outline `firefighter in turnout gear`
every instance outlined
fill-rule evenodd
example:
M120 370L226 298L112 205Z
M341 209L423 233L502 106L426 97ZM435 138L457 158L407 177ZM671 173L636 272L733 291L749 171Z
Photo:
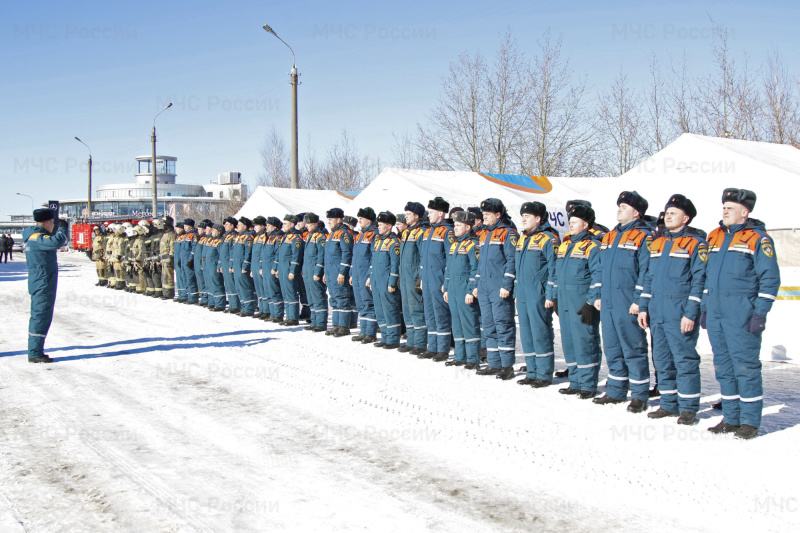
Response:
M653 340L653 361L659 375L660 408L647 414L651 418L679 417L678 424L689 425L694 423L699 406L701 388L700 361L696 348L700 327L696 324L699 320L702 295L705 283L708 248L705 240L698 231L688 226L697 213L693 203L683 195L674 194L665 207L665 233L653 241L650 251L650 260L640 300L639 326L645 329L649 326Z
M175 220L171 217L167 216L162 219L163 229L159 244L161 279L162 293L161 298L167 300L172 300L175 296L174 269L175 264L174 249L176 236L173 224Z
M95 262L98 278L97 286L105 286L108 282L108 277L106 271L106 267L104 259L104 254L106 239L106 237L99 226L94 226L93 229L92 252L92 260Z
M763 404L763 391L760 356L761 343L767 315L776 299L780 284L780 275L774 242L766 232L764 223L749 216L756 204L756 194L750 190L729 188L722 193L723 215L719 226L708 235L709 250L703 304L704 311L700 320L701 327L706 327L714 356L714 365L722 396L723 421L708 430L714 433L735 433L736 438L747 439L756 437L760 427Z
M153 297L162 298L163 292L161 270L162 272L160 256L161 251L160 242L166 225L164 219L157 219L152 222L153 232L146 242L147 248L149 251L148 255L149 271L154 289Z

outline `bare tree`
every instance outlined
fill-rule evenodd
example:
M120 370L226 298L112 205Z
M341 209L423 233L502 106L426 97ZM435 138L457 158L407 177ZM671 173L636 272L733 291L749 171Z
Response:
M278 133L273 124L260 150L262 161L262 172L258 177L257 184L261 186L286 187L290 187L291 181L289 167L289 155L283 139Z
M561 37L553 43L549 30L539 42L539 47L531 73L530 85L536 88L533 98L533 127L529 130L524 143L520 144L517 154L521 170L528 174L546 176L594 175L592 158L595 149L592 131L593 125L586 112L587 84L585 77L573 82L573 75L568 62L561 59Z
M647 117L649 126L646 130L646 141L648 145L645 149L648 155L657 152L664 148L669 141L671 141L666 131L667 111L666 106L665 87L658 57L654 54L651 55L649 67L650 73L650 85L646 103Z
M668 121L673 135L679 135L685 133L693 133L699 130L697 123L696 100L694 93L694 83L688 73L688 62L685 49L682 54L680 64L676 66L672 61L670 65L670 70L672 74L672 80L667 86L667 105L669 109Z
M391 165L397 168L412 169L420 169L424 168L420 155L416 149L413 137L407 132L400 135L392 132L393 142L391 151L393 159Z
M610 89L599 96L598 103L598 124L603 140L602 144L603 148L600 160L600 169L602 173L612 175L621 175L632 168L648 155L644 115L639 94L628 85L627 77L621 68Z
M800 102L798 98L797 90L800 86L800 81L793 83L778 51L768 57L767 67L763 80L765 104L765 131L766 139L770 142L800 146Z

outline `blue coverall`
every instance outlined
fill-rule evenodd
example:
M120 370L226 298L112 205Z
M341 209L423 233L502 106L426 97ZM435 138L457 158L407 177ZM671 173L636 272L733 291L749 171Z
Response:
M596 393L601 357L599 324L600 318L598 311L593 312L592 324L583 324L581 316L577 314L585 304L594 305L595 301L600 299L602 274L600 269L599 244L588 230L560 243L557 255L555 284L558 303L562 345L569 372L570 387L577 390Z
M213 308L225 309L226 303L224 284L224 279L222 273L217 271L220 267L219 254L219 247L222 240L222 236L215 237L211 236L207 236L203 248L203 269L206 285L208 307Z
M316 327L327 328L328 312L328 301L326 284L322 280L324 273L324 247L328 233L326 228L320 224L308 235L304 249L303 269L303 278L311 309L311 325ZM314 276L318 276L319 280L314 280Z
M716 376L721 388L724 422L733 425L745 424L760 428L763 403L763 392L760 357L762 333L748 333L747 328L754 314L766 317L776 299L780 284L780 274L773 240L767 234L763 223L755 219L749 219L744 224L717 228L708 235L709 255L703 304L706 309L708 334L712 346Z
M554 345L553 308L545 308L545 300L556 300L555 275L557 250L560 243L557 231L546 221L530 232L521 234L517 243L515 265L516 269L515 292L521 341L526 363L526 378L553 381L554 363Z
M454 359L463 363L480 363L480 316L478 299L474 298L471 304L466 303L465 298L468 294L471 296L476 285L479 258L478 251L479 247L477 235L472 231L457 238L449 247L443 285L447 294L452 323L452 331L455 345L454 352Z
M186 233L184 238L183 245L181 252L181 263L184 274L184 279L186 283L186 300L191 303L197 303L199 300L199 291L197 283L195 265L192 267L189 266L189 260L193 261L194 254L193 253L197 245L198 237L196 229L193 229Z
M262 249L261 260L265 294L269 303L269 312L271 318L282 319L284 316L284 303L279 280L271 271L277 271L277 253L282 238L284 234L281 228L269 233Z
M324 248L324 269L327 287L329 292L333 327L341 327L349 329L351 324L350 294L348 289L350 271L352 264L353 236L351 231L347 225L341 223L336 227L331 229L331 233L327 239ZM344 280L340 285L337 280L339 275L343 275Z
M375 235L370 267L368 274L374 297L374 307L377 319L381 332L381 342L390 345L399 345L401 336L402 310L401 296L399 286L400 238L394 233L390 232L385 235ZM389 292L389 287L395 288L394 292Z
M264 288L263 274L269 275L269 272L263 273L262 255L263 247L266 244L267 234L263 228L260 232L254 234L254 239L251 254L251 272L257 299L256 310L260 313L269 314L269 305Z
M377 320L373 296L374 292L367 287L365 283L369 275L370 265L372 253L373 241L377 236L377 225L373 223L368 227L362 230L355 238L353 249L353 254L351 274L352 286L359 318L360 334L375 337L377 330Z
M629 314L632 304L639 304L650 256L649 248L652 241L652 236L648 226L642 220L635 220L623 226L619 225L604 235L601 242L600 264L602 272L601 321L603 340L603 348L608 366L607 395L616 400L625 400L630 386L632 399L638 399L647 402L649 398L650 375L646 332L638 324L638 314Z
M304 242L301 234L297 229L293 229L284 235L280 242L277 255L277 269L286 315L286 320L298 320L300 315L300 280L302 279L301 260L304 250ZM289 274L293 275L294 279L289 279Z
M233 244L231 264L234 270L234 274L240 303L240 312L250 315L254 313L256 302L256 295L252 277L250 275L253 238L253 231L246 230L239 234Z
M640 312L648 313L650 330L653 340L653 361L659 376L660 407L669 412L677 414L685 411L698 413L701 388L700 361L696 348L700 328L699 321L703 291L705 283L708 248L705 239L691 228L686 227L676 233L666 231L664 235L654 240L650 247L650 259L640 299ZM681 332L682 316L696 322L693 330L685 334Z
M479 260L477 278L478 297L480 305L482 326L487 348L487 362L491 368L503 368L512 367L515 360L516 328L514 307L515 253L518 240L518 234L505 218L492 225L487 227L488 232L480 243ZM500 297L499 292L502 287L511 293L505 298Z
M59 227L57 231L52 235L39 225L24 228L22 235L28 272L28 289L31 299L31 312L28 331L28 358L32 359L44 356L44 342L53 318L53 311L56 297L58 276L57 250L68 243L69 235L67 228Z
M424 231L428 225L424 223L418 222L404 230L401 240L400 269L400 288L404 320L407 330L407 345L412 348L427 349L428 344L427 333L427 326L425 322L423 300L422 294L416 292L415 285L420 276L420 246Z
M423 304L425 321L428 327L427 348L430 352L441 353L449 353L451 344L452 330L452 322L449 305L444 301L442 289L448 249L456 241L451 225L443 221L425 229L420 247L420 274L423 286Z
M231 261L233 244L236 240L237 234L234 229L223 234L222 241L218 246L219 260L219 267L222 271L226 296L227 298L229 311L240 311L240 304L236 287L235 275L230 271L232 263Z
M176 237L174 245L174 267L176 282L176 299L179 301L186 301L186 289L184 268L182 263L185 233L183 233Z
M207 304L207 288L205 284L205 275L203 271L203 267L204 265L202 259L204 243L208 237L205 235L198 235L197 241L192 249L192 253L195 277L198 290L198 300L200 304Z

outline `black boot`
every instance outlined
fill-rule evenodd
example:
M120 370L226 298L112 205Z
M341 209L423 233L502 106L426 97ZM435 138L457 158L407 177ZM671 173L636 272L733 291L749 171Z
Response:
M680 414L677 423L683 425L691 425L695 423L696 417L695 413L687 411L685 411Z
M458 361L454 359L455 360L447 361L445 364L445 366L465 366L467 363L460 361Z
M565 370L560 370L555 372L555 377L562 378L568 377L568 369L563 369Z
M633 398L627 407L627 411L633 413L640 413L645 411L647 407L647 402L639 399Z
M530 385L532 386L536 380L525 377L525 378L518 380L517 379L517 384L524 385Z
M527 372L527 367L526 365L522 365L519 369L518 371L521 372Z
M365 335L361 334L359 334L352 337L351 336L351 341L356 342L361 342L365 337Z
M331 336L335 334L338 331L339 327L337 326L335 326L331 329L326 331L325 334L327 336Z
M480 369L480 364L478 363L466 363L464 366L465 369L470 370L476 370Z
M365 335L362 338L360 342L363 344L368 344L373 343L377 341L377 339L375 336Z
M711 433L718 434L724 434L737 432L740 428L740 426L732 425L722 421L719 424L708 429Z
M535 388L544 388L549 386L552 385L552 381L545 380L539 379L535 379L531 385Z
M436 362L442 362L447 361L448 358L449 360L449 353L441 352L439 352L434 355L431 359Z
M421 359L429 359L433 358L436 354L436 352L432 352L427 350L423 350L420 354L416 356Z
M670 412L660 407L655 411L651 412L647 414L648 418L655 419L659 419L669 417L679 417L678 413Z
M568 395L576 395L580 394L581 390L575 389L571 387L567 387L565 388L561 388L557 391L561 394Z
M739 429L735 432L734 437L738 439L748 440L754 438L758 435L758 428L746 424L742 424Z
M398 352L404 353L411 352L413 349L407 345L403 345L398 348Z
M619 400L612 398L607 394L599 398L594 398L593 403L600 405L612 404L616 404L623 403L624 400Z
M334 333L333 336L336 337L341 337L348 336L350 333L350 328L342 327L340 325L338 332Z
M388 350L395 349L399 347L399 344L385 344L383 347L383 349Z
M498 368L495 368L488 366L483 369L477 371L477 375L496 375L500 373L502 369Z
M508 380L513 379L515 376L514 368L510 366L511 367L506 367L502 368L500 372L496 376L497 379Z
M579 396L579 398L585 400L590 399L595 397L596 393L596 391L580 391Z
M382 348L385 346L387 346L387 344L382 341L378 341L373 343L373 346L377 348Z

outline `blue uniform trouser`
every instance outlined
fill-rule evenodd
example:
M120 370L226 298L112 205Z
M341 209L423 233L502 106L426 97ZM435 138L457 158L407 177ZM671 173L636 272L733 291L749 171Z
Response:
M701 383L699 366L700 358L695 348L698 338L700 326L696 323L693 330L686 334L681 333L680 324L681 318L679 313L669 317L660 317L651 312L650 317L650 328L654 346L653 353L654 364L659 376L660 407L672 413L687 412L697 413L699 406ZM682 301L672 301L662 304L678 310L682 308Z
M264 285L263 276L257 270L253 270L252 272L254 288L256 293L257 304L255 309L260 313L264 313L268 312L268 303L265 304L266 300L264 289Z
M286 314L286 320L298 320L300 311L300 296L299 292L300 276L298 273L293 280L288 280L288 264L286 267L282 266L279 267L279 281Z
M756 427L760 427L763 404L763 391L760 355L762 333L755 334L745 331L753 315L753 299L744 294L721 294L718 290L716 294L708 294L707 317L708 334L712 347L716 377L721 389L724 421L733 425L747 424Z
M455 360L468 363L480 363L480 317L478 300L473 298L473 304L465 304L465 298L467 291L468 278L462 278L450 276L450 291L448 291L448 303L452 319L452 331L455 343L454 354Z
M253 280L250 276L250 272L242 273L240 268L234 268L234 272L237 286L237 292L240 302L240 311L249 314L254 312L256 301L256 295Z
M405 274L401 270L400 286L400 290L402 298L402 307L407 333L407 345L412 348L416 348L427 349L427 327L424 316L424 309L422 295L416 292L415 287L416 276Z
M349 282L344 282L347 284L338 284L337 280L338 274L336 271L331 277L326 274L327 287L329 292L329 299L332 310L332 326L350 328L350 299Z
M327 289L326 285L321 280L315 281L312 274L308 273L303 276L311 310L311 325L318 327L327 328L328 312Z
M545 308L545 297L542 293L539 298L532 300L522 300L518 295L517 300L517 310L522 348L524 353L527 371L525 376L530 379L539 379L547 381L553 381L554 365L554 345L553 308Z
M283 299L280 287L280 282L271 272L263 276L265 292L266 292L269 303L269 311L271 318L284 318L284 310Z
M226 308L226 302L224 286L224 280L222 274L218 272L212 267L208 267L204 269L209 274L206 280L206 285L208 293L207 299L209 307L214 307L222 309Z
M240 309L240 305L235 282L234 274L230 272L229 268L223 267L222 271L225 292L230 310L237 311Z
M175 266L175 289L176 297L178 301L182 301L186 300L185 278L184 274L184 270L182 266ZM132 286L136 286L138 283L138 276L134 276L135 281L132 281Z
M203 263L200 258L194 259L194 273L196 281L197 287L197 293L198 297L196 301L198 301L202 304L207 303L207 289L205 283L205 278L203 270Z
M360 331L362 335L376 336L377 328L377 321L375 305L372 291L365 286L366 276L353 275L353 290L356 306L358 312Z
M478 293L481 312L483 331L486 338L487 352L487 362L491 368L512 367L515 361L516 327L514 316L514 299L512 294L505 298L499 297L499 291L502 286L499 279L480 277Z
M358 311L355 298L353 287L349 285L349 281L348 279L346 286L348 293L348 310L347 319L349 322L349 327L348 324L342 324L346 327L354 328L358 327Z
M589 290L589 285L573 285L560 283L558 290L558 299L562 346L569 373L570 387L581 391L596 392L597 388L601 356L600 342L599 313L594 312L592 324L588 325L582 323L581 318L577 313L586 301Z
M54 305L56 297L58 273L56 269L49 273L45 268L29 267L28 287L31 298L31 312L29 321L28 354L29 359L40 357L44 355L44 342L52 321Z
M184 278L186 285L186 300L189 302L194 303L198 302L199 296L199 291L197 283L195 271L184 264L182 268L184 272Z
M374 275L372 287L376 290L373 292L374 298L374 308L378 324L381 330L381 341L387 344L399 345L400 341L401 333L402 303L399 288L392 293L388 291L388 286L389 278Z
M452 331L452 321L449 305L444 301L442 292L443 278L443 272L432 273L423 271L423 298L424 318L428 327L427 334L427 349L432 352L443 353L450 353Z
M647 402L649 398L649 385L650 381L648 351L646 332L638 324L638 315L629 314L629 309L619 306L609 309L604 300L601 310L601 321L603 337L603 349L608 367L607 394L612 398L619 400L625 400L630 386L632 399L638 399Z

